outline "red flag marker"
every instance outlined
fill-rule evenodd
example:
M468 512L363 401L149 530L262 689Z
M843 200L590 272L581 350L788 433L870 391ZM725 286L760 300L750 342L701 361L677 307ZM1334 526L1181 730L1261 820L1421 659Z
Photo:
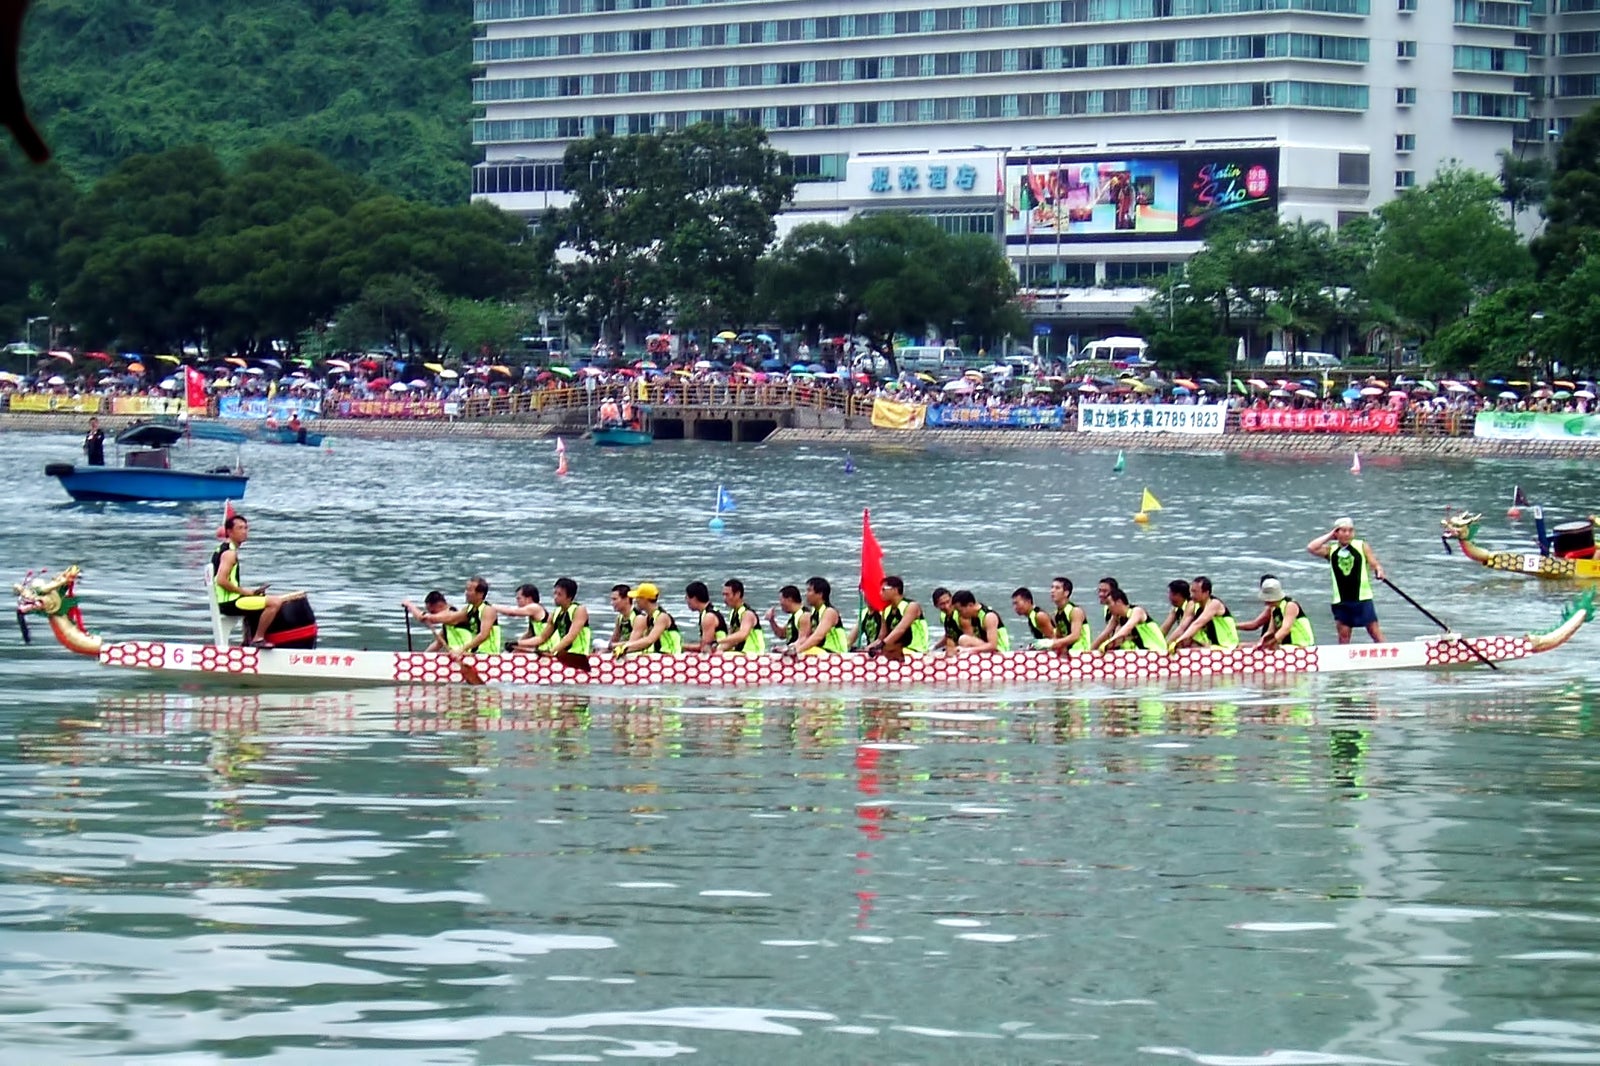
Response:
M874 611L883 611L888 603L883 597L881 588L885 574L883 566L883 553L870 525L870 510L864 510L859 589L864 600Z

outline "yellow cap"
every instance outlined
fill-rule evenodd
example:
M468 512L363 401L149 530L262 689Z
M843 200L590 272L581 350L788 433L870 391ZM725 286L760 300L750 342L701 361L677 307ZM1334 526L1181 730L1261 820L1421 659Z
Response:
M640 598L650 600L655 600L659 599L659 590L652 582L642 582L636 587L630 590L629 596L633 598Z

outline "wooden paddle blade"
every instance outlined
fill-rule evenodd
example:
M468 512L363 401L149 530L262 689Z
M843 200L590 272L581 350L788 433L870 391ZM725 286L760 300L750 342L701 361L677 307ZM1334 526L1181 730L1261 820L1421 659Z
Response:
M30 0L0 0L0 70L0 122L9 128L18 144L35 163L42 163L50 159L51 151L29 119L20 88L19 55L23 23Z
M589 673L592 667L589 656L583 654L568 652L561 652L556 655L557 661L567 667L582 673Z
M881 655L886 659L893 661L899 661L904 659L905 655L905 651L901 646L885 645L881 650Z
M474 665L462 659L459 665L460 671L463 679L468 685L481 686L485 684L484 679Z

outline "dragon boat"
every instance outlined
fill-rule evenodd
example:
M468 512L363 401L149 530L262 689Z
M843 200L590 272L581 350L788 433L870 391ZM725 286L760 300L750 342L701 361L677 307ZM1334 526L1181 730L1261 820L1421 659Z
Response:
M1085 682L1204 679L1243 675L1284 675L1444 668L1513 661L1560 648L1593 616L1593 591L1565 609L1561 624L1545 633L1469 637L1447 633L1404 642L1271 648L1244 646L1229 650L1186 648L1172 655L1134 649L1067 656L1036 650L960 655L913 655L900 658L854 654L818 656L732 655L539 656L514 653L465 656L460 661L443 654L319 648L312 646L259 648L228 645L219 626L213 644L153 641L109 641L86 630L75 592L79 569L71 567L55 576L27 580L15 586L19 622L32 613L46 618L55 637L67 649L109 666L198 679L205 677L245 684L502 685L548 687L688 686L785 688L972 687L1021 684L1064 685Z
M1441 519L1441 537L1448 552L1452 541L1456 540L1465 556L1492 570L1555 579L1600 579L1600 558L1595 557L1595 528L1600 525L1600 517L1592 516L1586 520L1558 524L1547 535L1541 508L1535 508L1534 513L1539 548L1538 552L1492 551L1477 544L1475 540L1482 515L1464 512Z

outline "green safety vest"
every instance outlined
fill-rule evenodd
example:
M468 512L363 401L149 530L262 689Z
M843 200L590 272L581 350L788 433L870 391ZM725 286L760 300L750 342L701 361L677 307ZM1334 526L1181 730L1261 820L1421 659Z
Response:
M1293 646L1313 646L1315 642L1312 626L1303 609L1301 609L1291 626L1287 639L1281 643ZM1281 629L1285 613L1284 604L1296 603L1290 598L1286 597L1271 607L1270 622L1274 633Z
M946 638L953 643L958 643L962 632L958 613L953 609L948 612L940 612L943 627Z
M214 552L211 563L213 575L213 594L218 605L230 603L240 598L240 594L226 590L218 582L222 575L217 573L223 554L233 546L231 541L223 541ZM235 547L235 564L228 578L234 586L239 587L240 563L240 551Z
M554 631L551 639L545 645L552 647L567 635L571 628L576 604L569 604L558 609L553 615ZM592 650L592 629L586 623L580 630L567 649L568 653L586 655Z
M696 626L696 641L702 640L704 618L709 614L714 617L717 623L713 639L715 641L719 641L725 638L729 634L728 624L720 612L709 606L698 610Z
M1064 638L1071 630L1071 616L1076 607L1074 603L1069 599L1066 604L1056 610L1053 620L1056 628L1056 638ZM1085 652L1089 650L1091 645L1086 618L1085 624L1079 627L1079 638L1064 650L1070 652Z
M619 613L613 630L612 645L624 643L631 639L631 635L633 620L642 613L630 605L626 611Z
M1149 650L1163 653L1167 651L1167 643L1159 625L1150 620L1147 612L1145 621L1137 625L1132 634L1121 646L1124 650ZM1135 605L1130 605L1129 612L1138 609Z
M820 646L824 652L835 654L842 654L847 653L846 636L841 626L836 625L828 632ZM829 605L825 603L821 606L810 608L810 615L811 634L815 634L818 630L822 615Z
M527 629L526 636L531 637L537 636L544 623L549 620L551 614L547 611L544 619L536 620L531 614L527 619Z
M1031 636L1033 640L1045 639L1045 633L1038 623L1038 618L1044 616L1043 610L1036 607L1027 614L1027 623L1029 627Z
M755 625L752 626L743 644L734 651L739 654L756 655L764 653L766 648L763 630L758 617ZM729 634L737 633L746 615L753 613L743 605L732 609L729 619Z
M1213 646L1225 650L1237 647L1240 643L1236 621L1225 605L1223 613L1209 620L1195 636L1195 644Z
M481 606L468 605L465 609L466 617L462 625L457 627L445 626L446 644L453 648L464 646L477 638L481 624ZM498 621L491 628L487 637L475 650L474 654L493 654L502 652L501 630ZM459 633L453 643L451 637L451 629L458 629Z
M1011 649L1009 634L1003 619L995 612L980 603L978 607L978 613L973 622L973 634L981 639L985 631L985 620L987 616L994 615L999 623L996 636L996 651L1008 653Z
M785 626L785 641L790 644L794 644L798 642L800 638L798 622L799 611L792 613Z
M1373 596L1370 580L1370 569L1367 564L1364 540L1353 539L1348 546L1336 544L1329 556L1333 582L1333 603L1346 603L1372 600Z
M928 649L928 634L926 620L919 615L908 628L904 650L917 653L925 653ZM883 617L883 632L885 636L891 633L900 625L905 613L904 600L901 603L889 606L885 611Z
M884 631L883 624L883 614L869 607L864 610L860 620L860 629L859 638L865 643L871 643L879 638Z
M668 614L668 627L650 648L644 649L644 653L679 654L683 652L683 640L675 620ZM658 607L655 611L646 613L646 634L654 629L657 617L665 612Z

